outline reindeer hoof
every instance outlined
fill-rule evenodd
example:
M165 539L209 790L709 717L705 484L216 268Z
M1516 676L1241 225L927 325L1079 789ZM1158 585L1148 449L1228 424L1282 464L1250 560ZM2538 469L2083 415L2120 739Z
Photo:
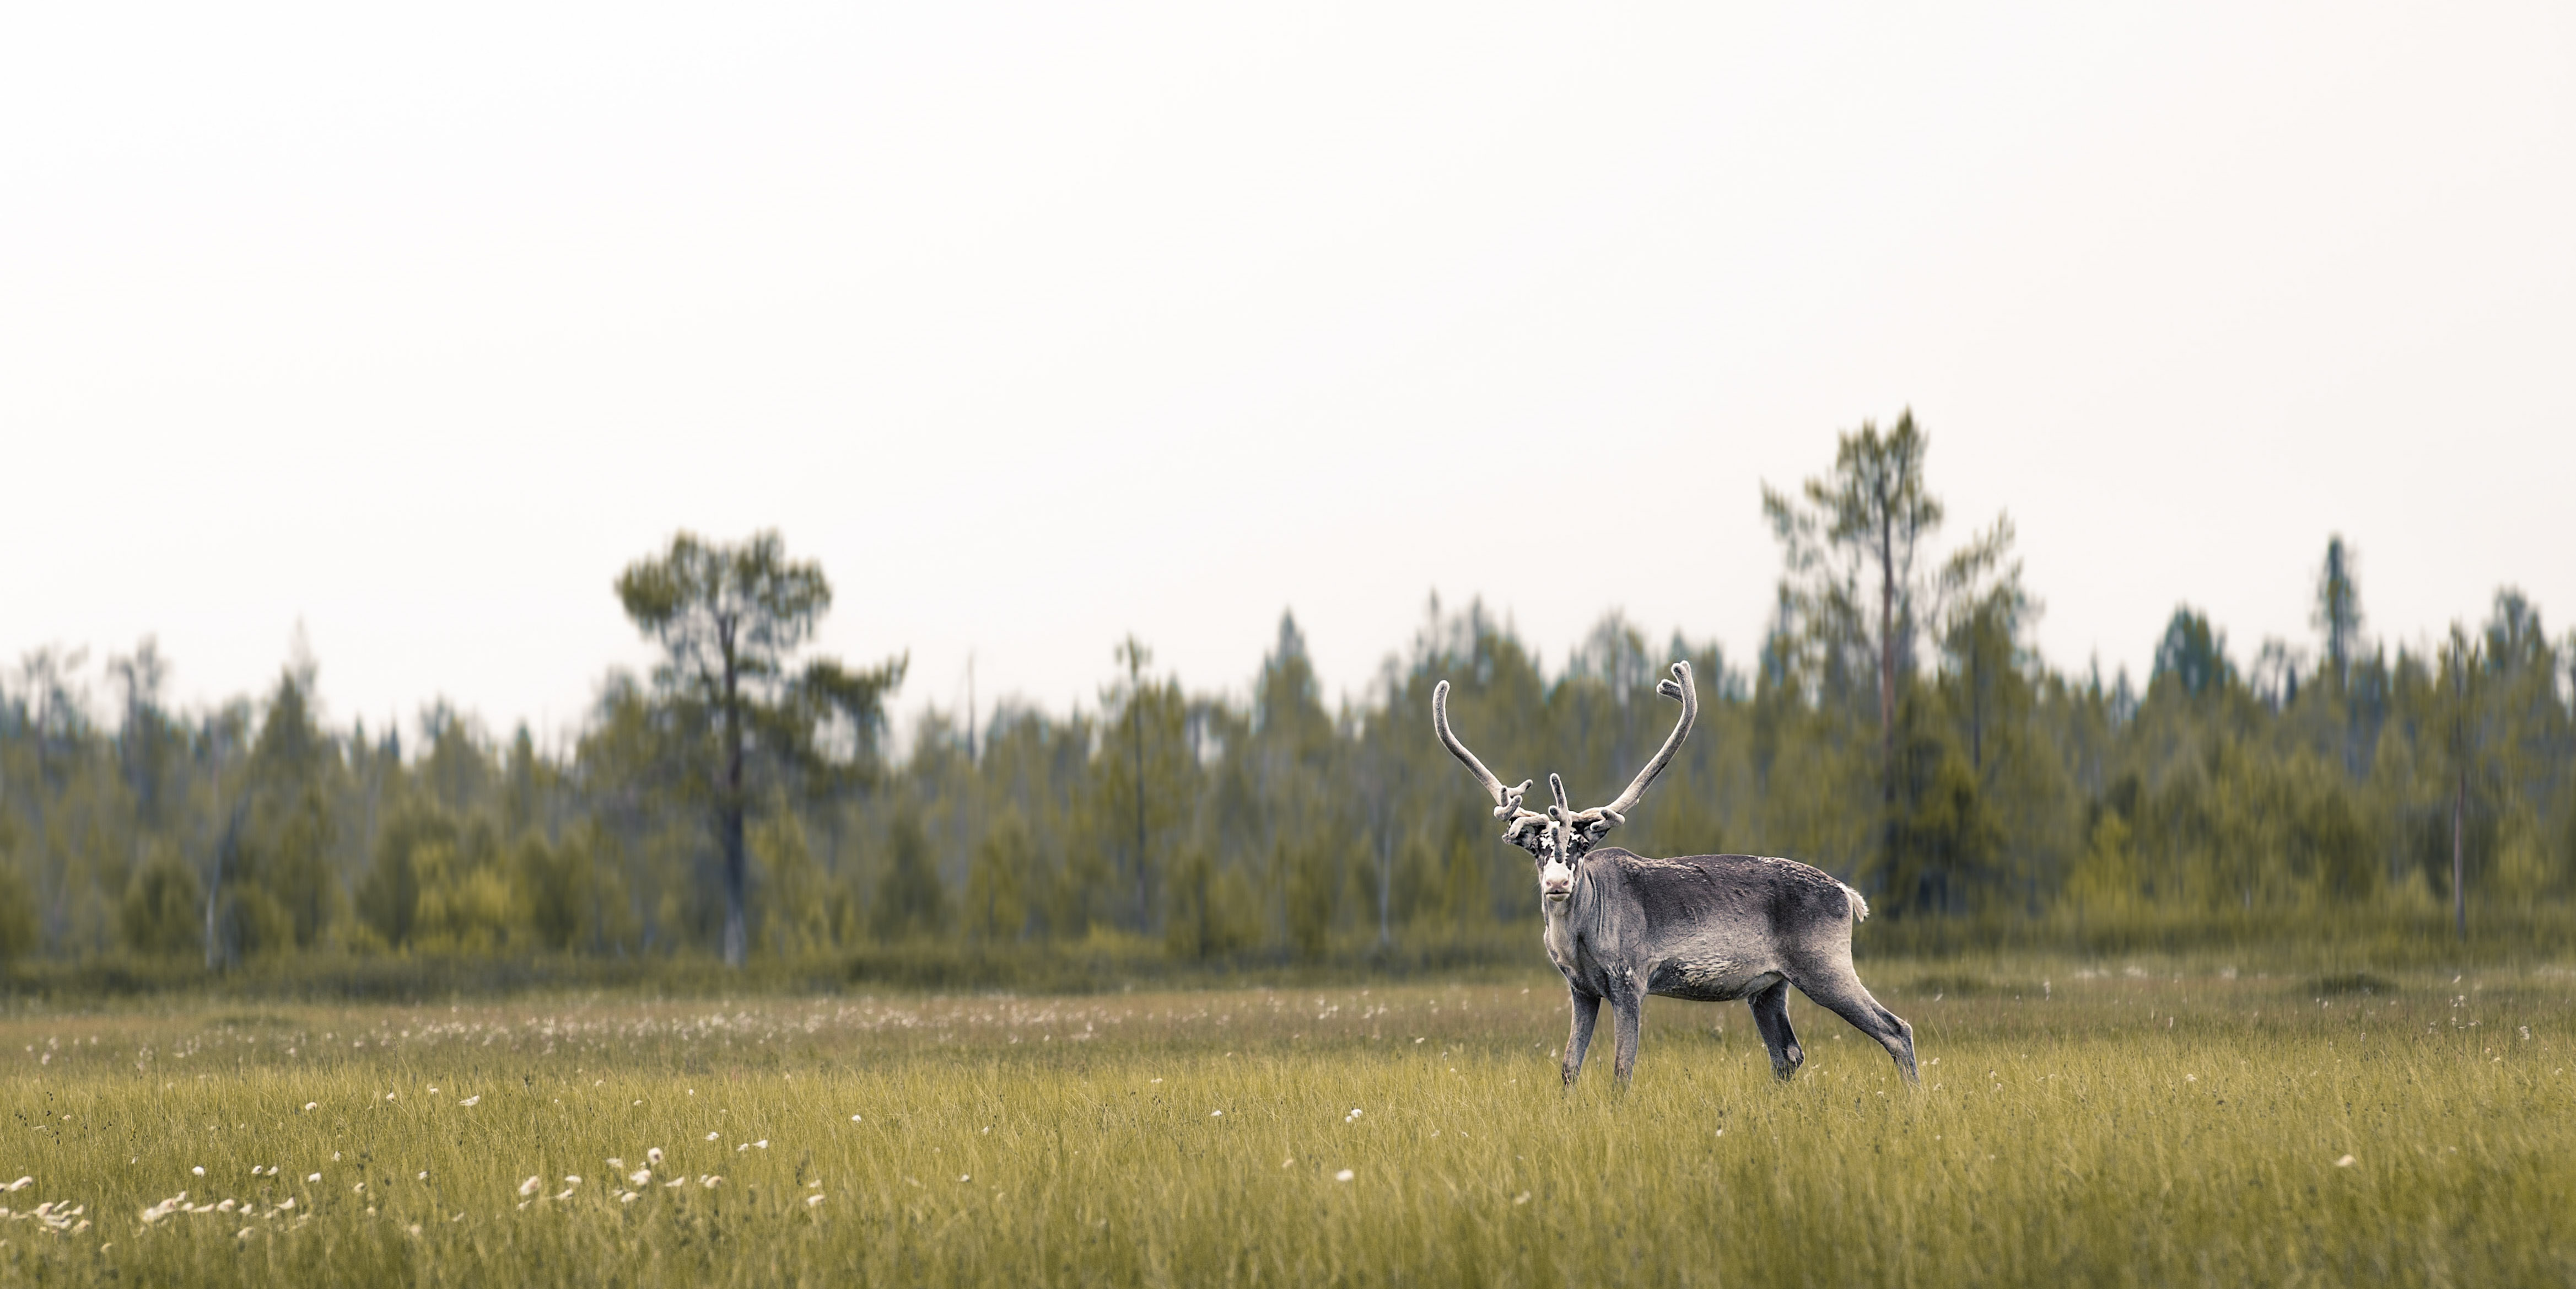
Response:
M1774 1061L1775 1075L1781 1082L1793 1079L1803 1064L1803 1050L1794 1044L1785 1049L1780 1059Z

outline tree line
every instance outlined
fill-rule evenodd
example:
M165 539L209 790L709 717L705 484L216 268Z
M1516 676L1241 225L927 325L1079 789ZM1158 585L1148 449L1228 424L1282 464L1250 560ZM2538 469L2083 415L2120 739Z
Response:
M1687 659L1701 679L1701 724L1618 839L1644 854L1756 851L1815 862L1870 896L1875 934L1923 946L2002 936L2104 946L2216 923L2294 939L2339 925L2559 935L2576 923L2576 637L2551 641L2536 607L2510 588L2428 650L2369 637L2355 552L2329 537L2317 570L2312 642L2266 641L2244 658L2201 611L2174 609L2145 682L2056 667L2030 644L2041 602L2024 583L2007 517L1942 548L1945 513L1924 471L1929 442L1910 414L1840 436L1833 465L1798 489L1763 493L1783 564L1771 624L1754 654L1676 636L1659 643L1613 611L1555 668L1481 604L1429 604L1419 629L1359 698L1326 704L1294 618L1284 614L1245 694L1187 692L1135 638L1118 644L1096 709L924 710L903 747L887 745L904 659L856 667L806 649L832 598L827 577L768 533L731 545L683 534L615 579L615 594L662 659L649 674L611 673L573 746L541 751L523 727L502 739L442 701L406 731L318 720L315 664L298 653L264 694L188 711L167 701L168 664L150 640L92 670L83 652L38 650L0 688L0 957L180 959L214 969L280 955L462 954L813 959L897 945L1281 962L1401 948L1519 944L1536 911L1532 875L1430 728L1431 688L1451 680L1453 725L1508 780L1560 771L1580 797L1624 784L1670 726L1652 688L1667 662Z

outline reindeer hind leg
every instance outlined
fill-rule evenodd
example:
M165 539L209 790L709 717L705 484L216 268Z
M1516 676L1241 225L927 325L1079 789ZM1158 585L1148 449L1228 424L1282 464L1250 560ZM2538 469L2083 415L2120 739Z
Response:
M1909 1085L1919 1080L1912 1026L1877 1002L1859 979L1847 956L1838 960L1815 964L1817 969L1804 973L1796 980L1800 990L1814 1002L1839 1015L1886 1050Z
M1783 979L1775 979L1769 986L1751 995L1748 1000L1755 1022L1768 1050L1776 1078L1785 1081L1793 1079L1803 1062L1804 1056L1786 1012L1788 982Z

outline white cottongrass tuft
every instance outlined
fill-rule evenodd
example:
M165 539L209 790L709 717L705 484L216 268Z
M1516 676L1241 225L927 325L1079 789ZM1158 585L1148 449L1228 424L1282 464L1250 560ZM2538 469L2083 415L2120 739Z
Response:
M959 1178L959 1183L966 1183L971 1181L971 1174L962 1174Z
M416 1180L422 1181L426 1181L429 1174L426 1170L422 1170L417 1175Z
M318 1171L308 1175L306 1179L308 1183L317 1183L321 1181L321 1175Z
M806 1197L805 1201L806 1205L810 1208L818 1205L824 1201L825 1196L821 1194L816 1194Z
M477 1105L481 1096L477 1094L461 1100L459 1104L465 1107L471 1107Z
M1222 1117L1224 1112L1221 1109L1212 1111L1210 1117Z
M2353 1167L2357 1162L2356 1157L2348 1153L2335 1160L2335 1167Z
M618 1199L622 1203L630 1204L635 1201L638 1197L637 1193L632 1191L619 1193Z
M712 1189L721 1184L724 1179L719 1175L703 1175L698 1179L703 1188Z
M200 1177L205 1176L206 1172L205 1168L201 1166L196 1166L191 1169L192 1175Z
M852 1122L862 1122L862 1116L858 1114L853 1114L850 1118Z
M568 1186L577 1186L583 1183L583 1178L579 1175L565 1175L563 1179L564 1183Z
M719 1133L711 1131L706 1135L705 1140L711 1142L719 1139Z
M658 1167L663 1163L664 1153L659 1147L649 1148L645 1155L648 1166Z
M14 1192L32 1185L34 1180L31 1176L23 1176L0 1189L10 1192Z
M533 1197L538 1191L541 1185L541 1180L539 1176L531 1175L522 1182L518 1189L518 1193L522 1198Z
M1335 1176L1335 1181L1346 1183L1352 1181L1355 1175L1354 1171L1346 1168L1338 1171Z
M640 1169L628 1175L628 1180L631 1185L641 1187L649 1183L652 1175L650 1169Z
M307 1102L303 1108L307 1113L318 1108L318 1102Z
M770 1141L767 1139L761 1139L752 1143L754 1147L765 1150L770 1147Z

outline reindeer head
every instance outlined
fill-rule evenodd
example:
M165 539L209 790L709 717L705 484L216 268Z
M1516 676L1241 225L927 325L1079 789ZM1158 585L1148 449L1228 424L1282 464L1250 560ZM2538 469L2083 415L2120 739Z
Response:
M1570 897L1573 871L1605 835L1621 823L1670 760L1696 720L1696 694L1688 662L1675 662L1671 678L1660 681L1656 691L1683 704L1680 719L1659 750L1618 798L1604 806L1572 811L1560 777L1549 775L1553 802L1545 814L1522 807L1531 781L1507 788L1452 732L1446 715L1447 680L1438 683L1433 698L1435 728L1447 749L1467 768L1494 801L1494 816L1507 824L1501 839L1529 851L1539 864L1543 896L1553 901Z

